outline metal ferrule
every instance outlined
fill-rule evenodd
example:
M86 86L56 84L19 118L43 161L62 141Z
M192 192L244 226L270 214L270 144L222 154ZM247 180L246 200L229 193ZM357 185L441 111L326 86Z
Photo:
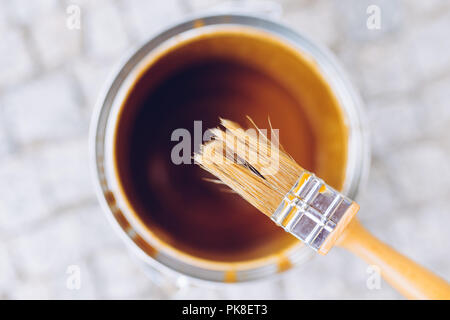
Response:
M318 251L327 238L333 231L343 216L352 204L352 201L328 185L322 180L318 178L312 173L305 171L299 178L295 184L287 194L271 217L274 222L296 237L316 251Z

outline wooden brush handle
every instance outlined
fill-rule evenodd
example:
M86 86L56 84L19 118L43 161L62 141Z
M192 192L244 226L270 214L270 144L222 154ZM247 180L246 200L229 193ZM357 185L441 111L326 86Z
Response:
M364 260L370 265L374 265L379 267L383 278L393 287L406 297L410 299L450 299L450 284L444 280L425 268L417 264L376 238L365 229L355 217L338 240L337 245L350 251Z

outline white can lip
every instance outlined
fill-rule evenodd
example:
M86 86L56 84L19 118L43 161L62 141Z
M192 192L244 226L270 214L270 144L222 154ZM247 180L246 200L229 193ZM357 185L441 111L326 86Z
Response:
M110 76L99 96L91 122L89 142L91 170L97 196L105 213L113 226L135 254L144 264L175 276L183 276L204 284L224 283L224 271L207 269L186 263L162 252L152 257L139 247L130 234L130 230L125 230L118 221L110 204L107 200L105 194L109 191L107 177L105 173L105 142L107 137L109 118L121 89L136 66L153 50L163 43L177 35L194 30L200 19L203 27L231 25L254 28L270 33L309 54L314 58L319 70L328 81L342 107L347 119L349 131L348 157L345 182L343 188L342 193L354 199L367 178L370 162L370 152L367 128L361 98L348 79L346 74L332 53L325 47L317 44L306 37L281 24L259 17L246 14L217 14L192 17L167 29L152 38L142 46L124 58ZM242 282L272 278L279 273L275 265L269 265L261 267L240 271L236 274L237 282ZM311 258L314 253L305 247L295 251L290 258L294 265L298 266Z

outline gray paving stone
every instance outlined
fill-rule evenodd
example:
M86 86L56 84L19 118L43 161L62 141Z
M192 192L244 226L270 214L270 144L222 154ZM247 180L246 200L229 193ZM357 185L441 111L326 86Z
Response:
M116 59L126 52L129 48L129 41L121 17L121 13L114 2L101 0L88 10L83 9L83 21L81 27L85 36L84 39L84 44L87 56L97 59Z
M126 299L137 298L143 295L148 296L148 292L158 292L158 289L143 272L131 258L126 250L110 248L102 251L102 254L94 256L92 262L96 277L101 287L100 297L104 299Z
M403 39L399 37L393 40L383 39L379 41L367 43L361 46L350 47L349 50L353 50L355 55L353 62L349 67L354 68L353 72L359 73L361 81L359 85L365 96L370 98L377 95L396 94L404 94L414 89L420 79L412 67L413 63L408 47L403 44L398 42L397 39Z
M436 13L444 12L448 10L449 5L448 1L444 0L430 0L426 1L416 0L402 0L401 2L405 9L405 13L406 15L405 19L412 22L412 19L417 19L432 18Z
M7 29L10 21L9 20L9 13L7 9L8 4L7 3L6 1L0 1L0 29L2 32Z
M25 39L22 32L16 28L3 28L0 25L0 32L2 35L2 41L0 41L0 68L2 71L0 74L0 87L10 86L16 84L25 79L31 76L34 70L34 65L30 54L27 49Z
M111 226L105 214L99 204L96 203L72 210L70 212L75 215L78 222L77 226L81 227L79 231L84 235L80 243L83 248L85 254L101 254L101 250L108 248L126 249L125 246L120 237Z
M436 273L447 280L450 279L449 266L449 262L446 253L448 249L445 245L439 246L438 244L446 243L447 234L444 226L448 224L448 217L446 200L437 198L427 202L413 206L403 205L390 212L390 216L386 215L377 222L371 220L370 228L377 237L388 244L395 249Z
M179 291L173 294L169 299L178 300L188 300L193 299L191 300L216 299L230 299L230 294L226 292L228 290L222 290L218 289L216 290L208 287L196 286L188 286L185 288L183 288Z
M87 299L96 298L99 284L97 276L86 262L86 258L103 254L103 249L125 250L123 245L113 233L102 213L97 206L86 206L70 210L59 215L54 215L50 218L30 228L20 231L19 235L9 242L14 249L13 258L20 264L20 271L23 276L20 283L16 283L17 288L13 287L13 297L38 298L42 295L52 299L60 298L65 299ZM68 287L66 284L70 275L68 268L73 265L79 266L81 274L81 286L79 290ZM39 292L34 292L34 287L38 288Z
M0 296L9 297L12 291L17 284L17 276L16 272L14 268L12 259L7 250L7 247L2 243L0 246Z
M45 19L41 19L32 26L31 31L31 35L37 49L41 61L45 67L51 68L60 65L65 62L70 62L75 56L81 52L81 36L82 34L81 29L69 29L66 25L67 18L65 10L59 10L52 14L47 15Z
M16 285L10 292L8 298L12 299L33 300L37 300L41 299L46 300L51 298L51 290L47 282L39 279L34 281L22 282Z
M15 1L7 1L5 8L7 11L9 16L13 22L25 25L31 24L38 20L45 19L44 17L56 10L57 10L59 5L58 0L39 0L31 2L26 0L19 0Z
M3 124L3 118L1 115L2 111L2 107L0 103L0 153L0 159L1 159L10 153L12 149L12 142L4 125Z
M450 125L450 109L449 105L450 97L450 74L445 77L432 82L430 82L425 85L418 98L418 115L421 120L421 127L423 128L424 134L431 138L438 140L446 140L445 138L448 134L448 129Z
M0 158L4 157L4 155L8 153L8 144L6 136L4 132L4 130L0 129Z
M186 0L184 4L184 8L186 8L188 12L192 13L196 13L203 12L210 10L218 6L220 6L227 3L233 3L225 0Z
M34 153L33 162L39 181L40 187L49 205L50 209L57 209L68 206L71 206L87 200L95 199L90 172L87 139L86 137L74 141L69 140L63 143L55 144L41 148L39 151Z
M86 59L79 59L73 63L70 67L78 81L81 88L85 104L83 107L83 114L86 119L90 119L92 115L95 104L97 101L102 90L106 84L106 81L113 71L111 64L98 61L94 61Z
M395 195L401 198L411 206L414 205L431 202L436 199L447 197L450 192L450 187L447 182L450 181L450 165L447 160L449 156L436 141L431 142L416 142L391 153L387 153L383 159L390 174L396 189Z
M416 24L412 21L406 22L405 28L407 33L404 39L405 43L404 45L411 60L409 67L421 77L426 80L432 79L436 76L448 71L450 68L450 39L448 36L448 31L450 27L450 11L427 22Z
M14 248L12 254L20 266L20 272L24 275L25 279L36 279L40 278L47 279L58 278L65 274L67 267L71 265L81 265L83 254L85 249L81 245L84 235L80 223L79 218L75 215L54 214L49 218L32 227L19 232L18 236L11 240L11 244Z
M398 97L375 99L377 98L369 99L367 104L368 108L368 116L373 154L381 158L385 152L395 152L396 148L405 143L412 142L420 138L424 134L423 125L423 120L420 116L419 108L416 99L403 96ZM400 123L403 125L398 125Z
M168 26L178 21L182 16L182 10L177 0L155 1L133 0L131 1L123 1L121 6L124 19L129 22L129 27L131 36L140 42L148 40L156 33L162 31Z
M280 291L279 282L276 280L272 281L259 281L252 283L248 283L239 284L235 286L226 286L221 289L219 293L225 299L239 300L248 299L281 299L282 294Z
M184 11L193 14L227 14L231 13L240 14L249 14L276 20L280 19L283 12L286 12L290 10L282 10L288 5L288 1L281 3L278 1L244 0L246 1L233 0L229 1L225 0L215 0L211 1L197 0L183 2L183 7ZM300 5L299 1L296 5Z
M423 82L428 81L441 74L449 68L448 51L450 47L450 42L444 33L448 28L448 15L444 10L440 15L417 23L417 19L409 19L405 18L401 20L401 25L397 28L395 33L390 32L385 36L364 43L348 40L341 45L345 46L341 50L346 54L347 66L353 73L358 73L364 95L369 96L388 94L404 94L413 90Z
M361 85L364 95L369 97L386 94L405 94L415 90L423 83L441 75L449 69L448 49L450 51L450 43L445 34L449 22L448 15L444 13L439 17L416 24L405 20L399 31L392 35L377 40L359 44L351 41L348 45L351 53L346 53L351 57L347 57L349 68L354 68L353 73L360 73Z
M336 13L339 17L337 21L344 34L344 36L357 41L369 41L380 38L388 34L396 31L401 26L403 18L403 9L404 9L399 0L346 0L342 1L334 1L336 5ZM375 12L367 9L371 6L376 6L380 11L380 29L369 29L367 24L369 19Z
M368 266L363 261L340 248L334 248L325 256L317 256L300 268L291 270L283 279L284 286L286 293L288 299L386 299L400 298L386 283L382 282L380 290L369 290L366 284L369 275L367 271Z
M397 191L392 184L393 177L391 177L391 173L384 167L383 159L373 159L366 185L361 187L361 191L357 200L362 209L358 214L358 217L369 226L375 226L392 217L392 212L404 204L395 198Z
M312 2L314 2L310 0L280 0L276 2L279 2L283 8L284 13L285 12L291 10L300 10L304 8L302 7Z
M94 280L92 275L89 270L88 266L83 262L76 266L79 267L80 283L80 287L77 288L67 284L71 280L68 278L72 275L69 269L62 267L54 273L47 277L34 277L26 279L17 283L11 291L11 299L25 299L29 300L38 299L68 299L72 300L81 299L93 299L97 298Z
M336 26L336 9L331 1L322 0L312 2L307 6L304 7L300 10L293 10L285 12L282 21L288 24L296 30L305 34L305 35L330 47L334 46L339 38L339 31Z
M52 299L93 299L97 298L96 280L89 266L82 260L81 263L60 269L56 274L49 279L50 288L51 288ZM76 276L73 272L73 267L79 268L79 275L80 277L79 288L75 286L69 277Z
M450 220L448 212L448 205L445 198L440 199L434 199L423 204L415 210L406 207L400 214L400 217L393 222L390 233L394 234L393 244L397 246L404 253L444 278L450 280L450 262L448 258L448 248L446 245L448 236L444 226L449 226Z
M67 75L61 72L58 72L50 74L46 74L9 92L3 97L4 115L5 119L8 123L8 127L11 128L13 137L21 144L25 144L48 141L59 141L82 134L87 131L88 123L82 121L81 115L75 91Z
M11 156L2 159L0 166L0 192L1 196L0 207L0 228L2 235L13 233L26 225L28 225L48 215L48 205L42 192L35 168L34 169L33 160L25 155Z

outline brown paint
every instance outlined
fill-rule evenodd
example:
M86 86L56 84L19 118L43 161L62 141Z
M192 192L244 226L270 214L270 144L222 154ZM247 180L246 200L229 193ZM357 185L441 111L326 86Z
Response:
M111 191L107 190L109 191L104 192L104 196L106 200L110 206L114 206L116 203L116 201L114 195Z
M287 270L291 268L292 267L292 263L288 257L284 254L281 254L278 259L278 272L282 272Z
M154 257L157 253L157 251L153 246L149 245L147 241L146 241L140 236L136 234L133 238L133 241L148 255L152 257Z
M130 228L131 228L131 226L121 210L117 208L118 209L114 209L114 213L116 220L122 228L122 229L127 230Z
M229 283L233 283L237 281L237 276L236 271L232 270L231 270L224 272L224 282Z
M170 141L171 133L178 128L186 128L193 134L193 120L203 120L203 130L217 125L220 116L245 124L247 114L261 127L267 127L268 116L274 128L280 129L280 142L302 166L314 172L338 189L342 188L345 172L347 145L347 129L339 106L327 83L318 72L313 62L291 47L267 34L247 28L224 27L220 30L209 31L188 39L180 39L176 44L156 54L142 70L129 92L121 108L116 127L114 151L116 171L123 192L133 217L160 246L181 257L203 264L224 264L232 268L257 261L271 259L298 244L296 240L243 200L235 195L221 191L216 185L203 180L208 175L195 165L174 165L170 160L171 150L176 143Z

